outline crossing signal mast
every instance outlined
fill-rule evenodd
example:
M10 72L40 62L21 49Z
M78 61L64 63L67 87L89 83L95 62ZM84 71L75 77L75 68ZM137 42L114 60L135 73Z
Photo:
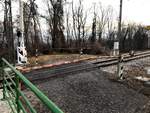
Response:
M17 58L18 64L26 64L27 62L27 53L24 41L24 27L23 12L23 5L25 1L26 3L26 0L19 0L19 11L20 15L19 24L19 31L18 29L17 34L19 41L18 39L19 43L18 41L17 52Z

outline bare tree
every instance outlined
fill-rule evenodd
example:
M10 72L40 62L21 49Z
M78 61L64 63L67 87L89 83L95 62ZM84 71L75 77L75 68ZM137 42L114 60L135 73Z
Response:
M107 25L108 38L112 39L113 37L111 35L113 31L114 33L115 27L114 22L114 18L113 14L114 16L113 9L110 5L108 8L108 12Z
M128 24L128 46L126 47L131 47L127 49L129 50L134 50L134 36L137 31L137 27L136 24L132 23L133 24Z
M146 32L146 30L143 26L139 25L137 27L137 31L135 33L134 38L133 36L134 40L133 38L134 44L134 49L136 50L140 50L147 49L148 45L148 36Z
M106 46L110 48L108 49L113 49L113 46L116 34L117 33L115 27L114 23L115 23L114 19L114 15L113 8L110 6L108 6L108 18L106 26L107 26L107 41L108 41Z
M41 48L42 42L43 38L42 40L43 37L42 36L41 27L39 21L37 9L38 8L35 2L33 1L35 0L30 0L29 4L25 3L24 4L24 18L25 34L25 42L28 52L33 53L31 54L35 54L36 49L40 50Z
M147 40L148 42L148 37L146 33L146 30L143 26L134 24L129 24L126 26L122 27L120 41L120 47L121 51L126 52L124 51L136 50L147 49L148 45Z
M101 42L103 32L104 32L106 24L107 24L109 18L109 14L110 10L109 7L105 9L106 8L102 8L104 7L100 4L102 3L99 3L99 12L100 12L98 16L98 41Z
M4 22L0 21L0 47L2 50L3 46L3 45L5 42L3 34L4 28L3 23Z
M51 35L52 39L52 48L64 48L66 45L65 37L63 32L64 28L64 24L63 26L64 21L63 18L64 14L63 9L63 5L64 1L62 0L49 0L47 3L49 15L48 24L49 22L49 31Z
M72 46L71 45L71 43L70 42L72 37L71 36L71 30L70 26L71 28L70 18L71 14L70 13L70 7L71 6L67 7L65 11L66 15L65 14L66 18L65 16L66 20L65 19L66 23L66 28L65 26L66 32L66 38L68 47Z
M15 55L14 44L13 29L12 14L12 1L10 0L5 0L4 3L5 3L4 18L4 35L3 35L6 40L6 49L8 49L8 58L9 62L14 63L15 63Z
M95 11L95 3L94 6L94 14L93 12L94 15L92 25L92 36L90 38L90 42L92 47L96 41L96 29L97 25L96 27L97 20L95 19L97 19L97 15Z
M2 50L3 45L5 42L3 34L4 28L3 23L4 22L0 21L0 47ZM0 1L0 13L3 13L4 11L4 5L3 1Z
M76 40L76 47L80 47L79 48L81 47L83 42L84 42L84 39L86 35L85 36L86 32L85 34L85 27L87 18L87 14L86 10L84 13L83 5L83 1L81 0L79 0L79 2L78 6L75 7L72 0L72 13L73 27L73 33Z

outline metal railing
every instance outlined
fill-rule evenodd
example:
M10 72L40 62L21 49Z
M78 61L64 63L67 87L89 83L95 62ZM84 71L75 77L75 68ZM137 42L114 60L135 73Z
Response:
M25 87L29 89L29 90L35 94L35 95L40 101L42 103L47 107L50 112L55 113L62 113L64 112L60 109L44 94L34 85L22 74L13 67L8 61L3 58L1 60L1 72L0 72L3 79L2 86L3 84L3 98L7 100L11 109L13 113L38 113L35 108L34 108L32 104L24 93L22 90L21 92L20 83L23 83Z

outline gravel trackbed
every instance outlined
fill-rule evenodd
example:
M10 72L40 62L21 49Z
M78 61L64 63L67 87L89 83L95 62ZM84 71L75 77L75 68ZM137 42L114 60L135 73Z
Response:
M38 87L54 102L65 112L63 113L150 113L148 112L144 112L143 110L145 105L148 103L149 99L145 96L131 89L120 83L112 81L108 78L108 73L103 72L97 69L89 72L84 72L77 74L55 78L53 78L44 82L37 84ZM39 111L39 113L51 113L42 107L38 107Z

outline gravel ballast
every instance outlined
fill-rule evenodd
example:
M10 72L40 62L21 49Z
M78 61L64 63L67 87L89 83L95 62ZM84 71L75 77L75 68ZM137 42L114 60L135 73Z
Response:
M143 112L143 110L144 106L148 103L149 99L145 96L144 95L137 92L118 82L111 81L108 77L108 73L103 72L99 70L95 70L93 71L80 73L78 74L60 77L61 78L53 78L49 81L38 84L37 85L47 96L61 108L64 112L65 113L138 113L150 113L148 112ZM46 109L42 109L42 107L40 107L40 109L39 113L49 113Z

